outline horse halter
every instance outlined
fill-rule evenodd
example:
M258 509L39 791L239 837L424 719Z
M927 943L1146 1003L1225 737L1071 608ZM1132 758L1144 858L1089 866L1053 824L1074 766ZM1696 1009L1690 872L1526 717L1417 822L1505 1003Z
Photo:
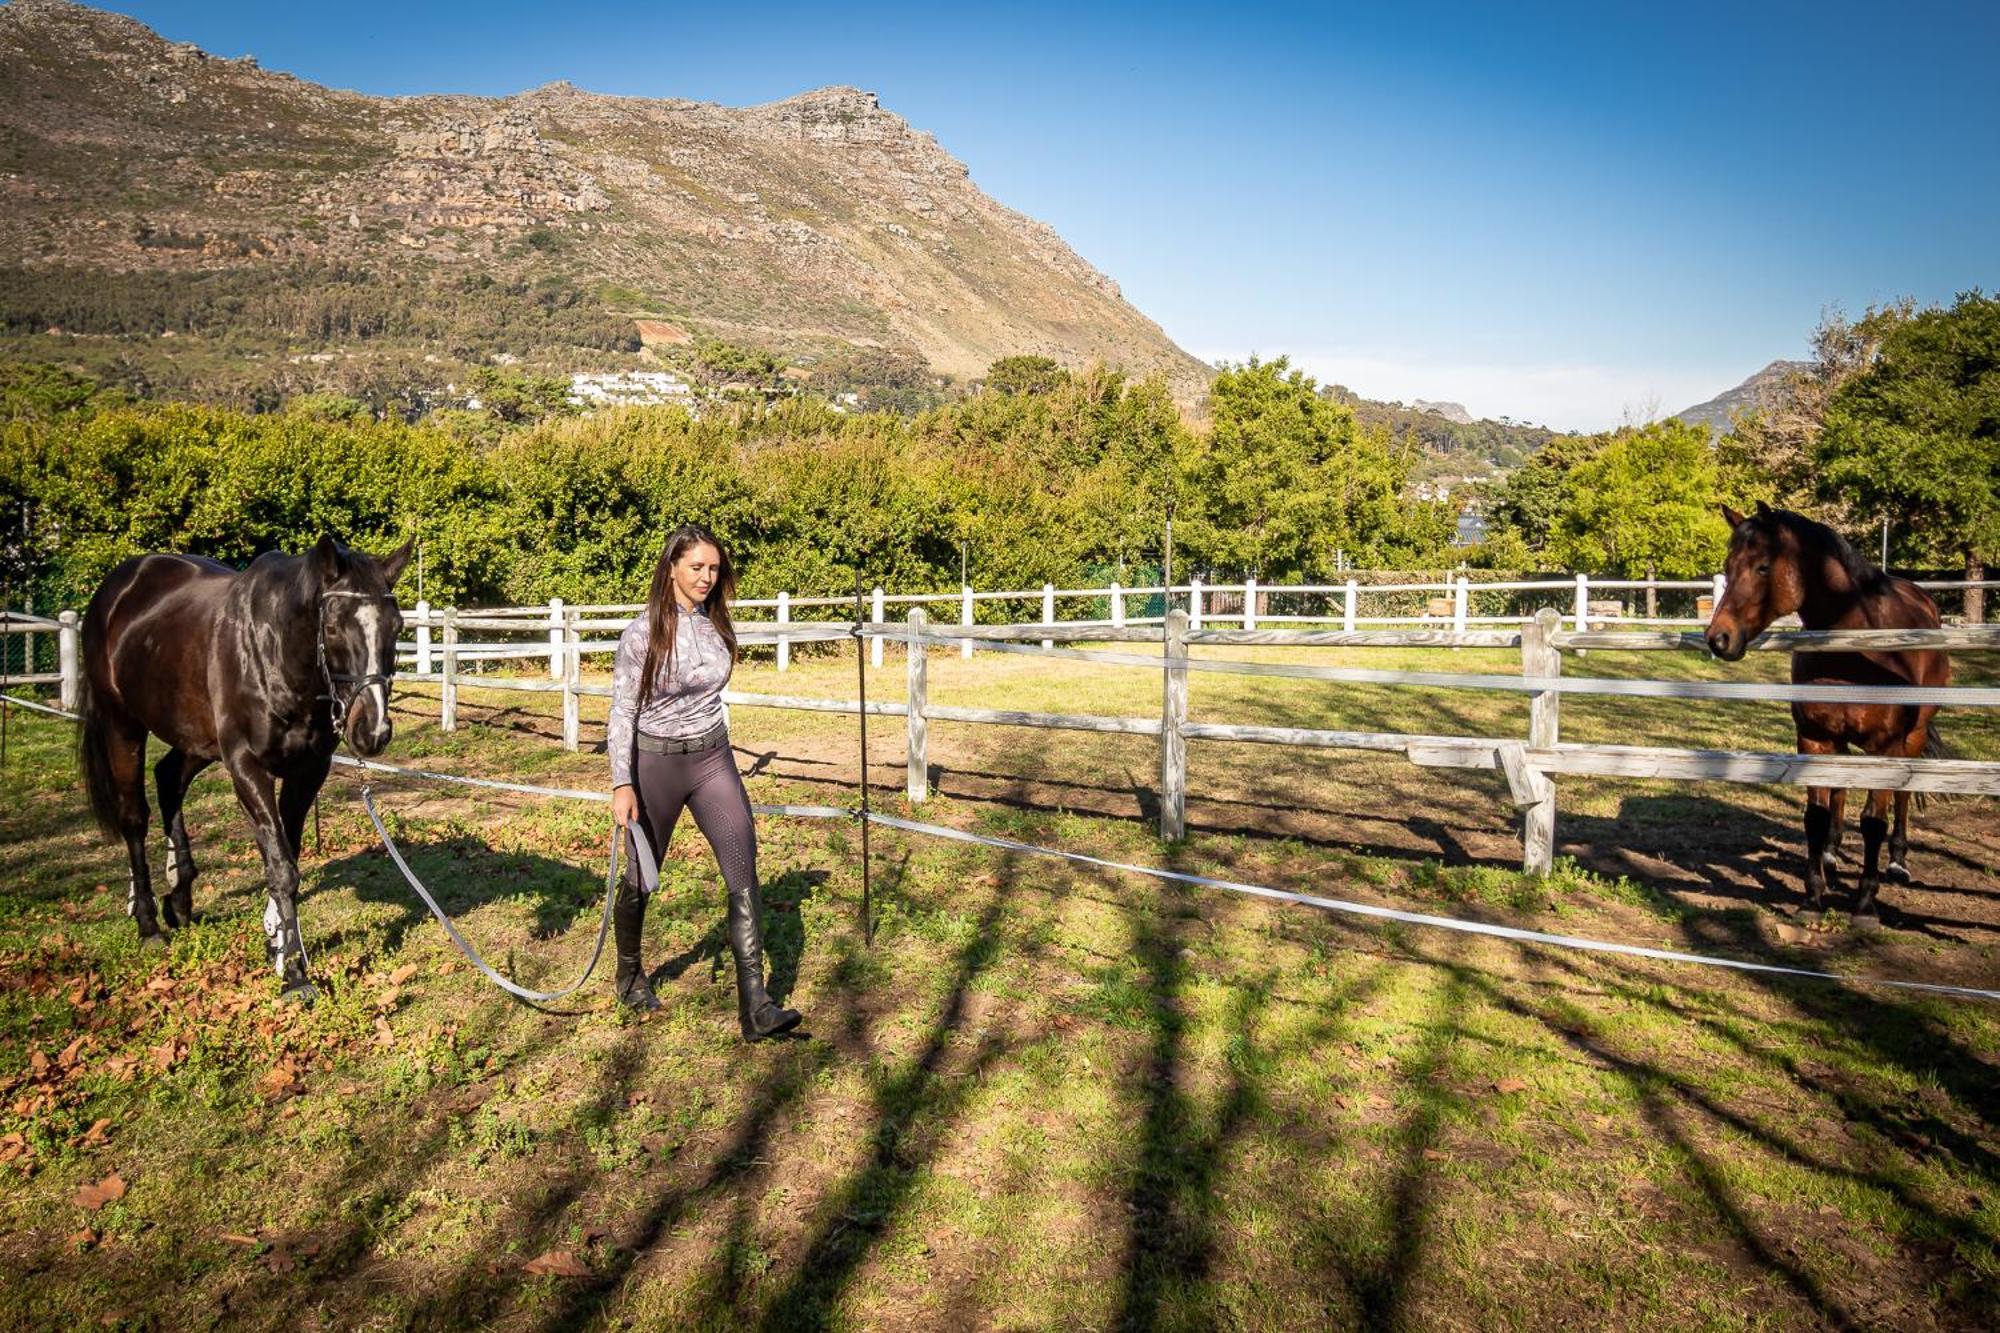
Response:
M320 592L316 605L315 649L317 664L326 687L325 692L314 697L329 701L332 722L337 733L342 729L347 712L356 696L374 683L387 683L390 675L380 672L358 674L332 673L326 651L325 602L332 598L353 598L395 604L395 598L391 593L375 594L349 590L328 590ZM350 687L345 698L340 696L335 682L347 683Z

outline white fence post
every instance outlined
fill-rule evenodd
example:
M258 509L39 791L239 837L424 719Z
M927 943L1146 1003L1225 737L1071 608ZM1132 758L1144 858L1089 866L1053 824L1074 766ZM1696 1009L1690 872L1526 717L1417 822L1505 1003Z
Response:
M1243 611L1243 629L1254 630L1256 626L1256 614L1257 582L1254 576L1246 576Z
M552 597L549 602L549 627L548 638L550 646L549 661L549 675L551 680L562 680L564 673L563 648L564 638L564 600L559 597Z
M1054 592L1054 584L1045 582L1042 589L1042 624L1051 626L1055 623ZM1042 649L1047 650L1053 648L1053 641L1045 638L1042 642Z
M415 669L418 674L428 675L433 670L432 641L430 618L431 609L427 600L419 600L415 605L414 610L417 620L415 635L416 641Z
M927 625L927 612L919 605L908 613L910 631L907 647L907 723L906 794L912 802L923 802L928 795L926 698L927 694L927 652L923 632Z
M1190 596L1188 620L1188 628L1198 630L1202 627L1203 615L1203 590L1201 580L1197 577L1190 577Z
M1575 577L1574 611L1575 627L1578 632L1586 632L1588 628L1588 574L1579 572Z
M1453 632L1462 635L1467 631L1469 619L1469 586L1467 576L1461 575L1457 578L1454 591Z
M457 723L457 656L458 634L456 609L447 607L443 614L442 673L440 731L455 731Z
M1187 614L1176 608L1169 608L1165 622L1163 668L1163 704L1161 734L1160 836L1164 840L1179 840L1185 836L1186 739L1183 730L1188 708L1186 653L1185 637L1191 621Z
M961 585L960 624L969 627L975 623L975 617L973 591L969 585ZM963 658L968 660L972 657L974 649L974 640L967 638L960 641L961 653Z
M780 672L788 671L790 658L790 637L780 636L776 646L776 669ZM777 597L776 619L778 624L784 625L790 622L790 592L780 591Z
M80 696L80 635L78 615L75 611L64 610L58 617L61 627L58 632L58 659L61 678L59 701L61 708L73 711L77 708Z
M885 590L879 585L873 590L872 601L872 620L879 624L885 620ZM882 637L878 634L871 639L871 665L879 668L884 662L884 643Z
M1357 580L1350 578L1346 583L1344 600L1343 629L1347 632L1354 632L1356 625L1357 594L1358 590Z
M1551 777L1522 760L1518 774L1507 764L1508 755L1502 754L1503 767L1507 767L1510 784L1516 784L1515 799L1525 805L1523 871L1544 876L1551 871L1555 844L1556 812L1555 785ZM1522 628L1522 670L1525 677L1551 678L1561 675L1561 654L1552 644L1552 636L1560 627L1560 613L1546 607ZM1534 750L1550 750L1558 743L1560 693L1551 689L1532 693L1528 747Z
M1114 580L1110 588L1110 601L1111 617L1113 626L1121 628L1125 626L1125 612L1124 593L1120 584Z
M1712 587L1712 611L1721 607L1724 597L1726 582L1726 576L1720 572L1713 576Z
M575 751L579 748L580 734L579 695L576 689L580 683L580 639L577 627L577 614L573 609L565 612L565 623L562 631L563 645L563 669L562 710L563 743L566 750Z

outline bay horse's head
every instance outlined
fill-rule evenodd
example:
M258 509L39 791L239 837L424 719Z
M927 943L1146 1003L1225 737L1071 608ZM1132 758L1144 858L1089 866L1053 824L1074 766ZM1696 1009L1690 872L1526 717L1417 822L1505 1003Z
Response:
M378 755L390 744L393 727L388 708L388 683L395 670L395 650L403 622L391 590L411 555L413 543L408 541L389 555L377 557L339 545L331 536L323 536L306 558L313 583L322 686L330 697L335 724L352 749L364 756Z
M1733 529L1725 564L1725 590L1704 633L1710 651L1723 661L1740 661L1752 640L1780 617L1797 612L1804 603L1805 593L1797 536L1783 521L1783 511L1773 511L1761 500L1755 512L1747 517L1724 504L1720 512Z

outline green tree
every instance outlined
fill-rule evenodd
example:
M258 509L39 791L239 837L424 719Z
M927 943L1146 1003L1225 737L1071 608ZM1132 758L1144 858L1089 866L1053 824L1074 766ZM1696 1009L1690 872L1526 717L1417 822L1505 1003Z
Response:
M1886 329L1868 364L1833 395L1815 450L1823 493L1848 498L1863 516L1889 519L1901 553L1914 561L1962 563L1967 579L1979 579L2000 552L2000 299L1975 291L1960 295L1953 307L1924 309ZM1983 620L1984 598L1980 590L1967 590L1967 619Z
M1016 395L1046 394L1053 391L1069 379L1069 373L1054 360L1044 356L1016 355L998 359L990 365L985 381L988 389L1001 394Z
M1719 475L1708 429L1704 427L1668 419L1616 433L1592 456L1572 469L1568 479L1569 502L1551 533L1551 550L1560 562L1579 569L1633 576L1690 577L1716 569L1727 548L1728 528L1718 513Z

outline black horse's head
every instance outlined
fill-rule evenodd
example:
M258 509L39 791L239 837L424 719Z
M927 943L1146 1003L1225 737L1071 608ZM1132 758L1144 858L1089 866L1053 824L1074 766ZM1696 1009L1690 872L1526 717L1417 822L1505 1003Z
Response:
M322 685L331 698L336 725L352 749L365 757L380 754L390 743L393 728L388 709L389 681L395 671L395 652L403 621L391 590L409 559L412 541L381 558L348 548L326 535L311 550L307 561L316 585L316 613Z
M1723 661L1740 661L1752 640L1778 618L1798 611L1805 600L1798 539L1785 521L1785 511L1774 511L1760 501L1754 514L1746 516L1723 504L1720 512L1733 529L1725 565L1725 593L1716 606L1704 635L1711 652Z

